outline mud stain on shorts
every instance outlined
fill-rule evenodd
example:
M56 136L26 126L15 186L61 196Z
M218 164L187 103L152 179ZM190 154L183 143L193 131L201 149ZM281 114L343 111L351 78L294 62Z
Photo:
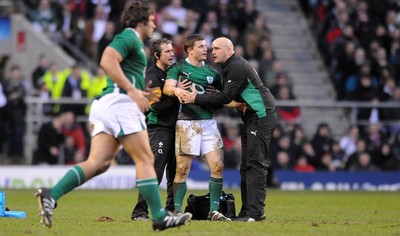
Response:
M201 128L201 123L197 121L190 121L192 122L188 122L182 123L176 126L176 134L178 138L176 148L178 148L182 154L191 154L192 152L192 140L194 136L201 135L203 131L202 126Z
M192 122L191 127L191 128L195 134L193 135L198 134L202 134L203 130L201 126L200 122Z

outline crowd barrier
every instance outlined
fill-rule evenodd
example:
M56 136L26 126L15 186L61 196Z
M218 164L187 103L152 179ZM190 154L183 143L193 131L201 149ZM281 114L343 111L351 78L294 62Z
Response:
M319 191L323 190L332 191L345 191L354 190L377 191L400 191L400 172L327 172L301 173L286 171L275 171L274 175L279 184L281 190L312 190Z
M278 182L279 189L292 191L299 190L332 191L348 191L352 190L375 191L400 191L400 172L351 173L345 172L334 173L328 172L302 173L279 171L274 171L274 177ZM51 187L69 170L70 166L0 166L0 189L32 189L40 187ZM101 175L95 177L80 187L82 189L133 189L136 185L136 174L134 166L112 166L108 171ZM190 173L187 183L189 189L195 189L208 190L209 170L193 169ZM224 170L224 189L235 189L240 188L240 175L238 170ZM162 189L166 189L165 178L160 185Z
M64 104L88 104L92 101L86 98L78 100L71 98L64 98L57 100L50 99L48 100L44 100L38 97L27 97L25 101L27 105L26 126L24 149L24 154L25 164L31 164L33 157L32 155L37 144L37 134L43 124L51 120L51 117L44 115L44 105L55 104L59 105ZM329 100L320 100L296 99L298 100L288 101L276 100L276 107L286 106L290 107L297 106L301 108L320 109L328 109L332 110L337 109L348 109L350 114L348 123L363 125L369 124L362 121L357 121L356 116L358 108L372 108L374 107L388 109L395 109L399 107L399 104L394 102L382 102L378 104L367 102L341 102ZM216 116L217 123L241 123L240 118L235 118L223 116ZM400 125L400 120L395 120L391 121L379 122L383 125ZM336 128L344 122L343 120L337 120L335 121L330 121L331 127L336 127ZM79 116L77 118L79 122L87 122L87 116ZM308 132L314 132L314 128L313 130L304 130ZM318 124L315 124L315 130L316 128Z

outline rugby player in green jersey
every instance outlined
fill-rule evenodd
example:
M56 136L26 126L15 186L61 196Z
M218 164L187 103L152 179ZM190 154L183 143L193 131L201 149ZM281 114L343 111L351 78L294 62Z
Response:
M109 168L121 145L133 159L136 165L137 188L149 206L153 221L153 229L157 231L186 224L192 216L189 212L175 217L171 212L167 212L162 206L156 173L153 166L154 157L150 147L144 112L148 111L151 102L158 101L161 94L145 88L145 72L147 65L147 59L143 47L143 40L151 38L155 27L154 14L144 2L134 1L124 12L122 22L124 30L116 35L104 52L100 63L107 75L107 83L101 95L93 101L89 116L90 128L92 138L90 153L87 160L72 167L60 181L52 189L42 188L38 189L37 193L42 221L46 226L51 227L53 211L56 206L56 201L66 194L95 176L104 172Z
M231 220L219 212L219 204L223 183L223 160L222 139L215 120L213 117L213 107L201 106L194 104L188 104L186 105L181 105L176 126L176 139L175 143L176 161L176 173L173 186L175 211L179 214L182 210L182 204L187 188L186 181L189 173L193 158L197 156L201 156L205 158L210 170L209 188L210 194L210 211L208 216L208 220L217 221L229 221ZM207 87L212 86L216 88L221 88L221 80L217 72L204 63L207 57L207 45L204 37L198 34L194 34L187 37L184 48L187 55L186 59L173 65L167 72L167 79L164 86L164 94L177 97L182 103L182 98L190 93L189 92L176 86L179 80L187 79L192 83L191 90L195 90L199 93L205 93Z
M269 153L269 146L273 132L277 123L277 115L275 111L275 100L268 88L265 87L257 73L245 59L234 54L234 47L232 42L228 38L222 37L214 40L212 44L212 55L215 63L220 65L224 76L223 85L223 89L217 93L213 93L205 95L192 90L189 96L185 95L181 97L183 103L218 107L225 104L229 104L233 107L236 106L240 111L242 120L244 124L244 130L241 135L242 149L242 162L240 167L242 207L236 220L246 222L263 221L266 217L265 211L266 187L266 181Z

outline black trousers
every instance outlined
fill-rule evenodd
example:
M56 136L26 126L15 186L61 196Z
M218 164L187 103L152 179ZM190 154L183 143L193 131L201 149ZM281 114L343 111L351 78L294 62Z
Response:
M152 126L148 128L149 137L151 148L155 158L154 165L157 176L158 182L160 184L163 178L164 170L166 170L167 188L167 197L165 210L174 211L173 192L173 181L175 177L176 166L175 149L175 128L157 127ZM138 198L138 202L135 207L132 214L132 218L140 216L148 216L148 206L141 194L139 194Z
M269 153L269 146L273 132L277 123L277 117L276 113L271 113L266 117L253 121L244 123L244 128L241 139L242 143L242 162L240 167L241 183L241 188L242 206L238 217L251 217L257 219L261 219L265 214L265 204L267 187L266 182Z

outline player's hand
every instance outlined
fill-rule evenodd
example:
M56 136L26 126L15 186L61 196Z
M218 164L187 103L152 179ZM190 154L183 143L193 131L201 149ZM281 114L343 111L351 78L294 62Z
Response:
M179 99L180 103L184 103L185 97L187 97L191 94L188 91L181 89L177 87L176 87L174 91L176 97Z
M145 86L144 91L150 93L150 94L147 98L149 101L150 105L151 105L156 102L158 102L162 94L160 87L156 87L150 88L152 82L151 80L147 82Z
M232 101L229 103L224 105L225 107L234 108L235 108L240 111L244 114L245 114L246 109L247 111L247 105L245 103L235 102L237 101Z
M148 111L149 107L149 102L148 97L150 97L151 92L143 91L139 90L133 87L133 88L128 91L127 92L128 96L136 103L138 107L143 113Z
M238 110L243 112L242 113L244 116L247 109L247 105L245 103L241 103L240 108L239 106Z
M181 89L185 90L189 88L190 88L192 83L187 79L186 79L182 81L179 78L176 86L177 87Z
M192 90L192 92L185 96L184 97L182 100L182 103L185 104L195 103L195 101L197 94L198 94L196 90Z
M159 87L153 87L155 88L151 88L149 100L151 106L154 103L159 101L162 94L161 88Z
M238 109L242 104L242 103L234 101L229 102L231 103L225 104L224 105L225 107L234 108Z

